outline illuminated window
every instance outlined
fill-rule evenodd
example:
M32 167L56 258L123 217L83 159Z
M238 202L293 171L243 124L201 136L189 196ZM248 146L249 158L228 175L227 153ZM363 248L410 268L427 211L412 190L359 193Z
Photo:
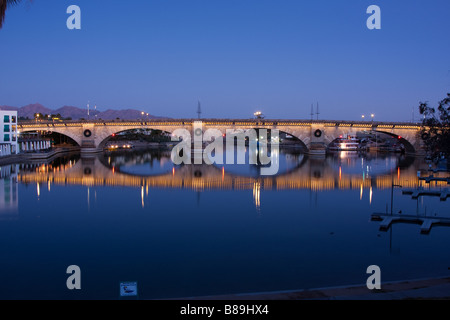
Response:
M16 123L16 119L17 121L16 116L12 116L11 118L11 122L14 123Z

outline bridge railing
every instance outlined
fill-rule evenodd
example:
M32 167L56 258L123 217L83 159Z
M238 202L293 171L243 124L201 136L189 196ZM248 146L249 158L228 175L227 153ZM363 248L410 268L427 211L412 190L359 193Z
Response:
M163 118L159 119L135 119L95 120L24 120L18 121L18 127L48 127L64 125L85 125L89 124L94 125L135 125L137 124L146 126L154 124L164 124L191 125L197 121L201 121L206 125L222 125L245 126L293 126L297 125L304 126L322 125L326 127L344 127L383 128L387 129L398 128L405 128L418 129L422 127L422 123L402 122L385 122L334 120L315 120L293 119L204 119L182 119Z

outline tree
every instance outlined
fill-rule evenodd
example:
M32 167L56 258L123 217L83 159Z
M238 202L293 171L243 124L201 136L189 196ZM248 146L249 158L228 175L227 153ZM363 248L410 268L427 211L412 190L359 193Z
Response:
M10 8L12 6L22 1L23 0L0 0L0 29L2 28L5 18L6 10ZM28 0L31 1L33 0Z
M421 131L421 136L427 148L427 152L433 157L443 156L449 159L450 155L450 93L448 93L446 98L439 102L437 109L431 107L426 103L421 102L419 108L420 114L424 116L422 123L423 127Z

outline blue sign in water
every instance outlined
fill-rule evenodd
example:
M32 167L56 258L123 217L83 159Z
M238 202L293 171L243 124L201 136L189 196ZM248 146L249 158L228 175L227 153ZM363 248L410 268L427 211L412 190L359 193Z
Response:
M138 295L138 287L137 282L121 282L120 285L120 296L123 297L137 297Z

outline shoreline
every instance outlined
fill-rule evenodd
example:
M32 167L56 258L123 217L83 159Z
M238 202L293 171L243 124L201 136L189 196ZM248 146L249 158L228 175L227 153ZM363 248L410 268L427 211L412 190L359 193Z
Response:
M260 300L264 301L277 300L284 300L288 301L297 300L450 300L450 275L447 277L429 278L408 280L395 281L382 284L380 290L370 290L364 285L355 285L330 287L311 289L265 292L247 293L222 295L191 297L172 299L167 300L227 300L231 301L244 300Z
M47 160L62 154L68 153L79 152L81 148L60 147L62 148L56 148L48 152L34 153L23 153L12 155L5 156L0 158L0 166L7 165L16 164L30 161Z

